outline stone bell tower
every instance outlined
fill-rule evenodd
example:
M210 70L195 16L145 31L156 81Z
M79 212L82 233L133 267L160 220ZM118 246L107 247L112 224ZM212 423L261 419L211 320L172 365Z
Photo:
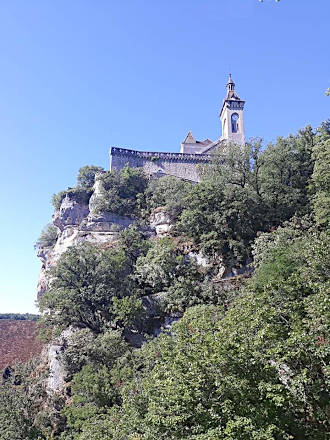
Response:
M222 108L220 114L220 118L222 126L222 140L226 140L234 143L243 145L245 144L244 123L243 113L245 101L241 100L237 94L235 90L235 84L232 78L230 73L229 78L227 85L227 95L223 102Z

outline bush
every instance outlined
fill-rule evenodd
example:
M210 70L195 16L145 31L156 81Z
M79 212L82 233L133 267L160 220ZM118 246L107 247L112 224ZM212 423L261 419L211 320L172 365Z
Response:
M120 248L102 250L95 246L88 243L83 243L77 246L69 248L60 258L55 268L51 270L52 281L50 290L45 293L39 301L40 310L44 313L41 320L46 327L54 327L64 328L71 325L81 328L87 328L95 333L99 333L112 326L116 326L118 316L115 309L119 307L118 303L114 307L113 298L122 299L128 296L133 296L130 277L131 263ZM130 314L130 321L133 319Z
M35 244L35 248L42 248L46 247L47 248L53 248L57 240L58 234L58 228L52 224L49 224L45 226L45 227L42 231L40 236L36 242Z
M187 265L183 256L177 251L175 242L172 239L165 237L153 243L145 256L141 256L137 259L135 271L135 278L139 284L143 289L145 293L152 293L159 292L168 288L174 280L174 279L185 271Z
M92 165L90 166L85 166L79 169L79 172L77 178L77 183L78 187L86 189L91 189L93 186L95 182L95 174L104 172L104 168L98 166L94 166Z
M192 187L192 183L183 180L172 176L164 176L163 178L151 180L145 193L146 203L149 214L152 209L162 206L166 208L167 213L169 214L172 220L175 220L181 213L185 205L185 199L188 195Z
M148 180L142 169L126 166L120 171L115 170L105 173L99 178L103 185L103 194L95 202L95 212L110 212L126 216L139 217L143 204L143 195L147 185Z
M62 201L67 196L71 199L83 204L88 204L90 198L92 194L92 189L88 189L77 187L75 188L69 188L65 190L53 195L52 198L52 203L54 207L56 210L60 209Z
M85 166L79 169L77 180L77 186L73 188L69 188L58 193L52 196L52 204L55 209L59 209L63 200L67 195L73 198L80 203L88 203L90 198L92 194L92 188L94 184L95 180L95 175L100 172L104 171L103 167L93 166Z

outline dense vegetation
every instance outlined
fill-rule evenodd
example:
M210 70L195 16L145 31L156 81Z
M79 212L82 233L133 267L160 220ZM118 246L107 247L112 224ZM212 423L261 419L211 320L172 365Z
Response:
M264 148L258 140L244 147L232 145L219 151L210 166L203 170L202 182L195 185L168 177L148 182L140 170L125 168L122 173L102 173L103 191L100 208L137 218L136 224L123 231L115 245L101 248L87 243L70 248L52 271L52 286L40 300L43 334L50 339L71 325L75 328L63 356L67 373L67 395L55 395L46 405L42 404L43 389L38 364L30 364L6 377L0 394L0 439L125 440L183 439L196 440L254 440L326 439L329 431L329 395L330 251L329 221L330 217L330 126L326 122L315 133L310 127ZM174 225L169 236L156 240L149 237L144 226L151 211L160 205L166 210ZM250 278L235 276L224 282L219 275L222 267L239 269L251 261L255 270ZM77 186L87 197L94 182L95 170L85 167L80 175L86 177ZM167 317L182 318L155 338L159 325ZM195 256L199 252L207 257L207 265L198 265ZM145 344L136 349L138 336ZM154 307L147 307L152 298ZM16 426L19 417L24 421Z

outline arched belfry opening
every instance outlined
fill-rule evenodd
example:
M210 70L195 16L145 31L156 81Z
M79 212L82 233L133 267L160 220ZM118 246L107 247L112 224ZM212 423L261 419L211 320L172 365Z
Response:
M232 129L232 133L237 133L239 129L238 121L239 119L239 115L237 113L233 113L231 116L231 123Z

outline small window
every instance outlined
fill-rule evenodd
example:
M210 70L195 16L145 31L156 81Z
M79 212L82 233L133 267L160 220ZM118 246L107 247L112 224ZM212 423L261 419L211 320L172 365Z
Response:
M232 133L234 133L238 132L238 123L239 115L237 113L233 113L231 116Z

